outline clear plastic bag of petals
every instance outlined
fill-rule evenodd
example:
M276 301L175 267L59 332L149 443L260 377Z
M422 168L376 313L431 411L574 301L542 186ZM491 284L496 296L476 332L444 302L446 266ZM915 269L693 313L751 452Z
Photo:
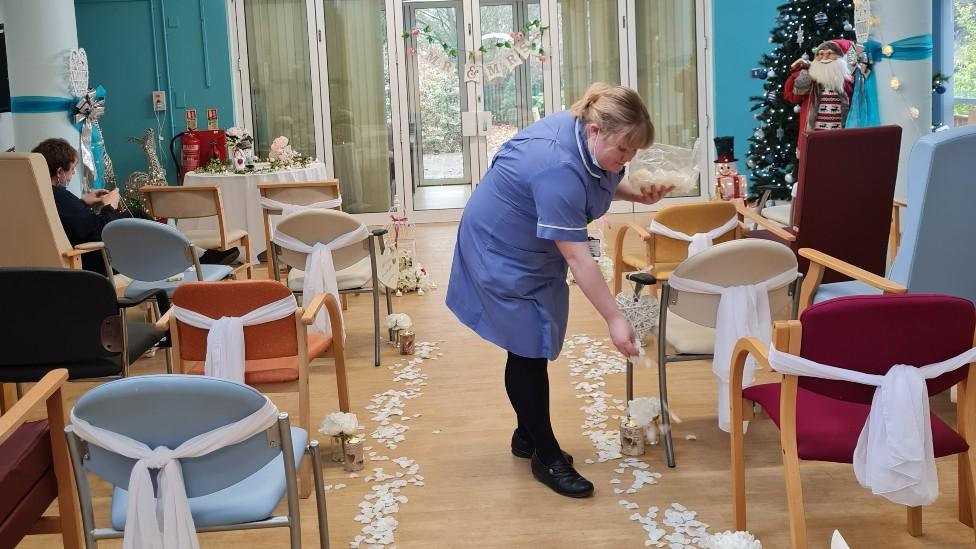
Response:
M628 164L627 175L632 185L643 190L659 187L674 186L673 194L685 194L691 192L698 182L700 170L698 163L698 155L700 143L700 139L696 139L691 148L680 147L671 145L657 143L646 149L639 150L633 160Z

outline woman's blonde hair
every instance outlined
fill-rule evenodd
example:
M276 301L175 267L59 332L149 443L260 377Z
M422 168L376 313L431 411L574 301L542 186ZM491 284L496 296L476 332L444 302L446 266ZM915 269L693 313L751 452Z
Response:
M614 135L621 135L632 146L639 149L648 148L654 141L654 128L647 110L637 91L623 86L612 86L602 83L594 83L588 88L583 97L571 106L570 112L585 124L596 124L601 131Z

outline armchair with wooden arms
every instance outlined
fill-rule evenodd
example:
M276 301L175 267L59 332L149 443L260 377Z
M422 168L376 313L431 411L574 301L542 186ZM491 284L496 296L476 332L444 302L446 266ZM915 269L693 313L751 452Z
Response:
M106 266L106 272L111 272L103 242L82 243L76 246L71 245L62 226L55 204L46 162L41 154L33 153L0 153L0 177L3 181L6 201L0 222L0 266L11 267L59 267L81 269L81 255L89 253L100 253Z
M802 248L815 248L878 275L884 275L902 130L899 126L883 126L869 128L843 129L811 133L807 138L805 150L801 151L796 196L793 202L792 226L781 227L739 203L736 208L743 220L757 224L761 229L748 232L745 237L773 240L786 244L796 253ZM808 259L800 255L798 259L801 273L807 274ZM838 273L827 274L828 282L848 279Z
M252 259L249 233L242 229L230 229L226 227L223 203L219 186L215 184L208 185L178 186L144 186L140 190L145 197L150 215L160 218L177 219L212 217L216 218L216 229L196 229L183 231L192 244L201 248L223 251L236 247L243 247L243 263L235 268L235 277L243 270L248 279L252 278Z
M309 381L309 365L314 359L331 354L334 360L339 410L349 412L350 408L345 362L342 319L336 299L330 294L318 294L306 310L299 306L293 315L270 322L244 327L245 362L244 383L266 393L297 393L299 404L298 426L311 433ZM241 317L254 310L293 295L286 286L272 279L218 282L188 282L176 287L172 304L216 320L222 317ZM179 320L171 313L164 316L156 325L160 330L168 328L173 338L173 354L177 373L203 374L208 352L208 330L195 327ZM333 337L306 330L323 306L330 321ZM300 468L301 495L305 499L311 492L311 467L307 458Z
M825 250L809 248L800 249L799 254L810 262L810 270L803 283L800 306L801 310L813 304L840 296L855 295L911 293L940 293L962 297L976 302L976 250L965 238L976 209L976 196L972 184L972 160L976 145L976 126L964 126L922 136L912 148L908 165L908 193L903 238L890 271L885 275L863 269ZM826 283L830 272L838 272L852 279L846 282Z
M281 281L277 255L273 251L271 239L274 225L270 216L278 216L278 220L285 215L285 210L291 210L293 206L295 212L317 204L324 209L333 209L341 211L341 197L339 185L337 178L321 181L259 183L257 187L262 201L262 214L265 231L265 241L270 277Z
M747 530L743 421L771 418L780 430L780 451L783 460L792 548L805 549L808 545L799 460L854 464L868 415L889 410L870 411L880 403L877 382L897 365L927 366L961 356L973 347L976 322L973 304L963 299L941 295L902 296L851 296L820 303L806 310L798 320L774 322L772 345L776 350L812 362L831 376L783 373L778 382L762 383L743 388L743 370L749 357L768 370L780 367L764 344L753 338L740 338L733 353L730 385L731 427L731 472L734 530ZM928 413L934 458L957 455L959 471L959 521L972 526L973 469L976 462L973 435L976 424L976 392L970 384L976 381L976 370L964 362L960 368L923 380L925 396L896 401L906 407L958 385L959 391L955 429L932 412ZM900 490L889 491L873 484L872 488L901 502L916 499L893 493L918 485L908 482L918 462L907 463L902 461ZM922 534L922 506L906 504L908 532L914 537ZM864 477L869 484L877 481L881 476L874 470ZM884 455L875 455L869 463L884 463ZM901 455L913 454L915 450L902 446ZM860 451L879 452L875 444ZM845 505L839 497L832 505ZM879 539L874 539L876 546L886 545ZM898 436L907 436L907 427Z
M688 258L690 242L655 233L648 228L633 222L629 222L617 232L614 249L614 269L613 290L615 295L621 292L622 280L625 272L648 270L659 281L666 280L669 273L680 263ZM662 208L654 217L654 222L689 236L716 230L724 225L736 216L736 207L730 202L712 201L708 202L669 205ZM643 254L624 253L625 241L628 231L635 233L643 242ZM744 226L737 222L736 226L713 238L712 242L716 244L740 238L745 231Z
M66 443L63 434L67 418L61 390L68 378L68 370L58 369L49 372L16 403L0 417L0 546L14 548L26 535L61 533L61 545L68 549L80 549L82 545L79 510ZM45 403L47 416L45 421L27 421L30 410L41 403ZM44 515L45 511L55 499L58 503L59 514L55 516Z

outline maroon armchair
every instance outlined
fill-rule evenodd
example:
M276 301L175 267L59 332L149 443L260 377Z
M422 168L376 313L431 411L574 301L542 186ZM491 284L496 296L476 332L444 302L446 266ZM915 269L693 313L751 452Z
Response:
M895 364L922 366L953 358L973 347L976 316L972 302L958 297L916 294L904 295L842 297L811 306L796 320L774 322L773 345L777 350L839 368L883 376ZM732 413L731 428L733 504L736 530L746 530L743 420L767 417L779 426L793 548L806 547L806 532L798 460L851 463L858 438L868 417L875 390L874 386L795 375L783 375L780 381L742 388L742 372L747 357L751 356L769 369L768 351L756 338L740 339L733 354L730 385ZM973 470L976 463L976 450L970 445L976 425L974 414L965 412L976 409L976 390L966 390L969 383L976 382L976 371L971 364L926 381L930 397L959 384L956 428L930 412L934 457L959 455L959 520L972 525ZM907 507L909 534L922 535L921 507ZM762 414L753 413L753 404L761 405Z
M64 433L66 415L62 399L61 389L68 377L67 369L57 369L49 372L20 399L0 416L0 549L14 548L26 535L61 533L62 546L68 549L82 548L79 510ZM30 409L41 403L46 403L48 420L26 422ZM45 516L44 513L54 500L58 500L59 516ZM9 403L0 397L0 405Z
M814 248L880 276L885 274L892 205L897 174L902 130L900 126L881 126L868 128L844 129L816 132L809 135L800 154L796 196L793 203L792 225L783 229L739 203L738 210L740 216L756 223L761 229L748 232L745 237L769 239L786 244L796 252L801 248ZM824 283L850 280L835 272L825 274ZM808 260L800 256L798 260L800 272L807 273Z

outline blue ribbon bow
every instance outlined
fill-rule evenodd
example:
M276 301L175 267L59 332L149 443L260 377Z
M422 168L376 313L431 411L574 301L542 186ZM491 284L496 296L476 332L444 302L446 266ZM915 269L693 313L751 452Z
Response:
M84 96L73 98L65 98L46 96L19 96L11 98L11 112L28 114L66 112L72 125L82 134L86 130L85 126L89 125L91 133L91 149L90 153L94 161L95 172L91 186L96 189L104 187L104 162L103 157L104 143L97 119L103 113L106 91L103 86L99 86ZM81 149L80 153L83 157L88 152Z
M877 126L881 124L878 108L878 103L876 71L872 69L866 78L856 70L854 88L850 111L845 126L851 128ZM883 54L883 46L879 41L869 40L864 43L864 50L869 63L876 63L886 58L901 61L912 61L928 59L932 56L933 48L932 34L923 34L902 39L888 44L892 49L892 53L888 55Z

